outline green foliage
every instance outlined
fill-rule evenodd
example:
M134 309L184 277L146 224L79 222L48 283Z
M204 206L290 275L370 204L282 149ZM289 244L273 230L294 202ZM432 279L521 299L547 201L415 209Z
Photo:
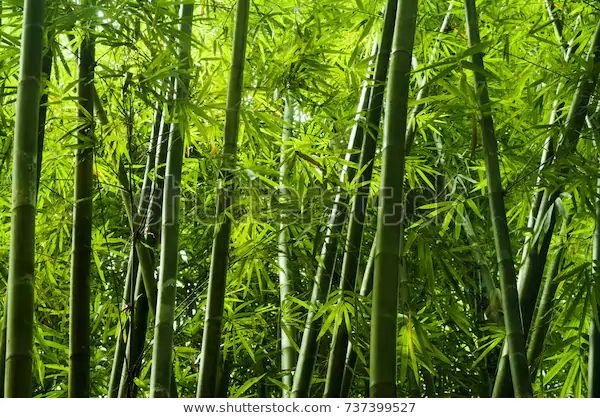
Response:
M591 264L598 164L594 130L583 127L575 152L558 164L545 167L540 184L535 182L546 137L564 133L564 116L548 124L555 100L569 108L580 76L590 69L584 60L598 17L598 8L585 0L558 2L565 38L577 46L570 62L565 63L543 2L477 1L482 44L468 48L462 2L455 1L450 28L436 38L448 1L420 0L408 106L422 106L414 121L415 137L405 170L402 266L408 277L406 306L398 313L397 356L398 393L416 396L489 396L504 336L503 314L496 299L499 284L480 132L476 122L478 98L473 85L470 55L482 51L499 149L498 156L514 265L520 267L524 238L538 234L526 225L535 190L562 185L557 219L570 219L567 230L553 236L549 259L560 250L564 257L557 275L550 325L532 388L536 397L586 397L589 319L598 312ZM317 268L336 189L354 193L359 186L350 179L339 179L374 39L381 32L383 1L304 0L251 1L233 204L226 214L232 222L222 324L218 382L222 396L281 397L282 387L278 250L279 222L287 223L290 259L299 270L286 309L286 322L299 333L293 344L299 348ZM116 339L132 308L122 308L124 280L133 239L122 202L118 168L123 163L136 205L140 192L155 105L167 102L163 88L178 73L177 46L181 35L174 1L104 1L89 7L64 0L54 1L46 16L46 42L53 50L53 73L44 88L49 95L36 223L33 395L41 398L67 396L70 269L75 137L80 127L77 118L77 51L87 33L80 21L92 19L96 46L95 88L109 123L97 126L95 146L90 324L91 358L90 397L106 397ZM173 367L180 397L195 396L203 332L223 136L235 4L233 0L196 1L193 27L189 98L177 104L177 117L167 112L165 120L178 124L185 134L181 192ZM3 1L0 30L0 315L4 316L10 239L12 164L22 16L21 2ZM350 396L365 396L368 383L371 295L358 295L359 287L337 291L341 266L336 264L330 297L315 310L322 322L310 396L322 396L331 339L338 327L345 327L358 357ZM356 276L361 279L374 238L382 152L378 145ZM285 151L290 191L285 200L277 197L285 95L295 99L294 129ZM153 328L150 324L138 379L139 396L149 396ZM419 79L426 77L429 93L417 101ZM437 45L437 59L429 63L433 46ZM342 227L338 238L343 242L347 232ZM599 103L594 95L590 110Z

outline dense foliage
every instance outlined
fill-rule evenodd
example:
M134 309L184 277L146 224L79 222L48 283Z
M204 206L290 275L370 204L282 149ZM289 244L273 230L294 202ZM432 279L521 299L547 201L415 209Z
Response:
M27 303L6 315L20 288L8 283L32 283L21 266L30 254L15 242L30 243L34 259L31 396L40 397L87 396L223 396L237 397L324 396L384 396L477 397L498 396L574 397L600 396L599 287L595 263L600 257L599 153L600 105L596 85L600 64L600 7L592 0L413 0L365 1L315 0L189 0L0 0L0 314L2 326L0 385L6 396L28 396L29 390L8 389L29 376L27 361L13 364L15 334L27 344ZM27 12L44 9L44 31L28 39L40 48L25 48ZM25 191L35 211L35 247L19 211ZM35 71L37 58L42 84L27 88L28 71ZM29 145L30 163L17 163L24 143Z

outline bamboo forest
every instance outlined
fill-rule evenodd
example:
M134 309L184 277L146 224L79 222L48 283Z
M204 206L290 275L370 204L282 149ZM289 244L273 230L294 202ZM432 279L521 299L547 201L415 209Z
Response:
M351 398L496 397L579 398L600 396L600 2L589 0L0 0L0 396L7 398Z

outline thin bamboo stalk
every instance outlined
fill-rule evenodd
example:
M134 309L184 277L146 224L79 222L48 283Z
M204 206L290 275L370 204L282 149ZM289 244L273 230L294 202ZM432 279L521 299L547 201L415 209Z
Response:
M555 253L546 276L547 276L538 306L535 321L531 327L527 353L531 379L534 382L540 364L546 336L551 324L554 305L554 299L558 284L557 278L566 252L566 247L560 238L556 245L557 249ZM563 220L563 235L570 220Z
M134 257L130 257L129 262L134 262L135 268L130 286L130 294L123 300L129 307L131 320L121 328L119 341L123 344L123 356L119 364L116 357L113 366L113 374L116 380L112 380L109 392L110 397L123 397L124 384L123 379L128 383L126 394L131 398L131 392L135 390L133 383L133 375L137 376L133 371L133 364L131 360L131 347L143 347L147 326L148 304L138 265L137 250ZM162 128L162 104L158 103L154 113L153 129L150 135L149 146L138 205L133 216L132 229L131 233L134 250L138 241L142 240L142 232L149 218L148 212L153 199L151 190L155 186L151 177L155 170L155 166L159 161L157 157L160 132ZM140 335L140 325L143 330L141 334L142 342L135 338ZM126 343L123 338L126 329L128 337ZM121 182L124 186L128 182L128 178ZM124 361L127 367L122 367ZM149 249L154 246L145 246Z
M293 342L297 334L289 319L291 306L288 297L293 293L293 286L297 279L297 270L290 259L291 253L289 239L290 239L289 226L286 221L286 214L282 213L280 217L280 230L278 238L278 257L280 300L280 322L281 344L281 370L283 374L282 382L287 388L282 390L282 397L289 397L289 392L293 383L292 372L296 362L296 352ZM290 160L286 156L286 151L292 136L294 121L294 110L293 99L289 93L285 98L284 109L284 125L282 133L282 140L280 154L280 195L284 200L288 193L286 188L290 172Z
M150 384L150 397L170 397L173 377L172 368L173 334L174 314L176 299L177 265L179 254L178 246L179 224L179 186L181 179L184 145L184 137L187 133L181 130L179 124L175 123L170 133L165 174L161 229L161 246L158 291L156 306L154 343L152 357L152 364ZM182 2L179 16L181 21L179 55L179 76L175 88L178 104L186 101L189 96L189 86L190 78L188 72L191 65L191 40L194 4ZM183 112L176 111L179 117L183 118Z
M3 310L2 321L0 325L0 398L4 398L5 363L6 355L6 339L7 317L7 313L6 311L8 306L7 301L7 295L5 295L4 302Z
M590 291L592 295L591 300L595 305L590 310L589 347L588 366L588 398L600 398L600 326L598 316L600 316L600 302L599 298L600 294L600 262L600 173L599 171L596 187L595 210L595 226L592 245L592 273L593 279ZM600 125L598 119L600 112L600 103L598 103L594 117L590 118L588 121L593 130L593 136L596 147L599 145L598 128ZM598 164L600 162L600 153L597 157Z
M120 325L115 345L115 349L109 382L108 395L110 398L114 398L118 396L119 383L125 357L125 350L126 346L125 337L125 331L128 327L130 322L128 318ZM136 263L134 259L136 254L133 246L131 247L127 266L127 270L125 278L125 287L124 289L120 312L125 312L130 304L133 282L135 278L135 271Z
M598 290L600 286L598 281L600 257L600 198L597 195L595 205L595 226L593 240L592 273L594 277L593 284L591 290L595 294L592 300L597 304L596 309L592 309L590 322L589 339L588 376L588 397L592 398L596 398L600 397L600 327L598 323L598 319L595 314L600 315L598 312ZM596 193L600 196L600 177L597 182L597 188Z
M347 346L346 355L340 392L340 397L345 398L349 397L357 359L358 356L351 341ZM361 299L366 298L371 293L373 285L374 267L375 245L376 241L374 241L371 247L367 263L365 268L359 293Z
M233 173L235 169L239 131L240 110L243 90L243 84L249 13L249 0L238 0L234 26L232 57L227 99L223 146L216 214L217 214L211 260L206 311L204 326L197 390L197 397L214 397L216 393L216 386L218 369L216 360L220 353L221 327L225 296L231 228L231 218L228 213L233 197Z
M37 171L36 180L37 188L39 191L39 186L41 175L43 153L45 136L45 128L47 116L48 102L48 89L47 88L42 88L42 92L40 100L38 122L38 128L37 139L38 143L37 154ZM42 60L42 73L43 77L46 82L50 79L52 69L53 57L53 52L51 47L53 35L50 33L48 36L47 46L46 46Z

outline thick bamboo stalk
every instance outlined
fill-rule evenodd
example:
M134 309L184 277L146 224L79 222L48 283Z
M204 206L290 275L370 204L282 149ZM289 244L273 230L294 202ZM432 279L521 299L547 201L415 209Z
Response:
M215 397L218 368L216 360L220 353L221 330L227 276L229 245L231 230L231 219L228 212L233 196L233 171L235 170L239 129L240 111L243 89L244 70L249 14L249 0L238 0L234 26L232 57L227 99L227 106L224 131L224 141L216 213L217 214L211 260L206 311L201 352L197 393L197 397Z
M318 342L317 338L321 327L322 318L314 319L318 307L326 301L332 284L333 274L338 249L339 237L346 219L346 207L349 197L338 189L328 221L325 240L321 252L322 263L318 267L312 293L309 312L306 321L293 383L292 397L308 397L312 380L312 374L318 351ZM383 92L389 59L378 59L372 82L366 82L363 87L348 145L349 150L357 150L362 148L365 132L365 125L370 126L369 121L361 122L364 117L369 115L368 111L370 102L381 103L383 96ZM389 57L393 27L389 28L393 23L395 16L396 0L389 0L386 9L383 26L384 35L380 42L378 55ZM353 181L356 170L347 164L343 167L340 181ZM373 112L370 119L373 130L372 137L376 138L378 132L380 112ZM357 163L359 159L359 154L346 154L346 161ZM343 346L339 345L338 351L342 350ZM326 392L331 390L326 386Z
M380 85L379 91L373 90L367 115L367 127L361 153L359 167L361 175L357 182L360 186L352 205L346 241L346 250L342 264L341 291L354 289L358 270L358 259L362 242L362 233L373 165L373 161L383 100L383 89L389 61L389 50L384 57L378 57L378 66L375 71L374 82L375 86ZM332 347L330 353L324 397L337 397L341 395L342 385L347 354L348 338L347 328L338 323L335 334L332 339ZM412 144L416 129L416 117L423 107L421 103L412 108L410 119L407 126L406 140L408 153L409 144ZM390 47L393 34L395 16L393 14L389 22L385 21L382 37L389 36ZM444 33L451 20L454 5L451 3L441 25L439 32ZM427 92L426 76L420 80L417 100L423 99ZM436 43L430 55L429 65L433 63L437 56L436 50L440 37L438 36ZM382 59L386 62L381 66L386 68L378 68ZM386 23L390 25L386 34Z
M93 169L94 145L94 112L93 93L95 54L95 48L93 35L86 33L79 49L78 116L79 129L77 135L77 147L75 161L75 174L71 269L70 316L69 397L89 397L90 372L90 276L92 236L92 203L94 183Z
M532 393L525 349L525 339L516 282L516 276L504 203L502 183L499 166L497 146L487 87L486 77L483 72L484 66L482 52L472 55L472 63L482 71L474 71L473 75L476 91L479 96L479 120L481 128L487 179L488 193L500 280L510 368L513 379L514 392L517 397L530 397ZM465 0L465 10L469 43L470 48L480 44L477 13L474 0Z
M289 320L290 312L290 301L288 297L292 295L294 283L297 279L297 269L291 260L289 226L286 220L286 214L282 213L280 217L280 230L278 238L278 257L280 300L280 323L281 345L281 370L283 374L282 382L287 388L282 390L282 397L288 397L292 386L293 380L292 372L296 362L296 352L293 342L297 334ZM290 160L286 156L286 150L291 139L294 122L294 111L293 98L288 94L285 99L284 108L284 125L282 133L282 141L280 153L280 177L279 182L281 198L285 200L287 193L287 185L290 172Z
M184 145L184 137L187 133L182 131L179 124L175 122L170 133L164 184L163 209L161 228L161 246L158 291L156 306L154 343L152 357L152 364L150 384L150 397L169 397L171 393L171 383L173 378L172 367L173 335L174 314L176 298L177 266L179 254L178 244L179 226L179 186L181 179ZM178 104L186 101L189 96L189 86L190 78L188 72L191 65L190 61L192 25L194 4L187 4L182 1L179 15L180 19L179 74L175 87ZM183 112L176 109L176 113L180 118L184 117Z
M32 363L34 296L35 246L35 226L37 175L37 154L38 112L30 110L39 108L41 82L44 10L45 2L41 0L26 0L24 4L19 79L17 97L13 157L11 233L10 235L8 297L4 397L30 397L32 388Z
M395 25L388 79L388 92L385 107L382 154L382 166L374 263L373 297L370 348L370 397L396 397L396 339L389 336L397 336L397 321L399 274L399 251L401 243L402 203L403 184L405 172L405 146L412 53L416 28L416 22L418 5L416 0L399 0Z
M352 202L349 218L339 287L341 299L345 291L354 290L358 268L363 228L369 194L377 141L382 111L383 95L388 68L394 28L397 0L391 0L387 3L382 30L380 48L374 41L373 50L371 56L377 55L374 74L369 81L372 68L368 68L368 76L363 87L363 107L367 110L364 123L357 119L356 125L364 134L359 161L359 176L354 183L359 186ZM348 333L346 325L337 319L329 357L324 397L340 397L345 359L348 342Z

